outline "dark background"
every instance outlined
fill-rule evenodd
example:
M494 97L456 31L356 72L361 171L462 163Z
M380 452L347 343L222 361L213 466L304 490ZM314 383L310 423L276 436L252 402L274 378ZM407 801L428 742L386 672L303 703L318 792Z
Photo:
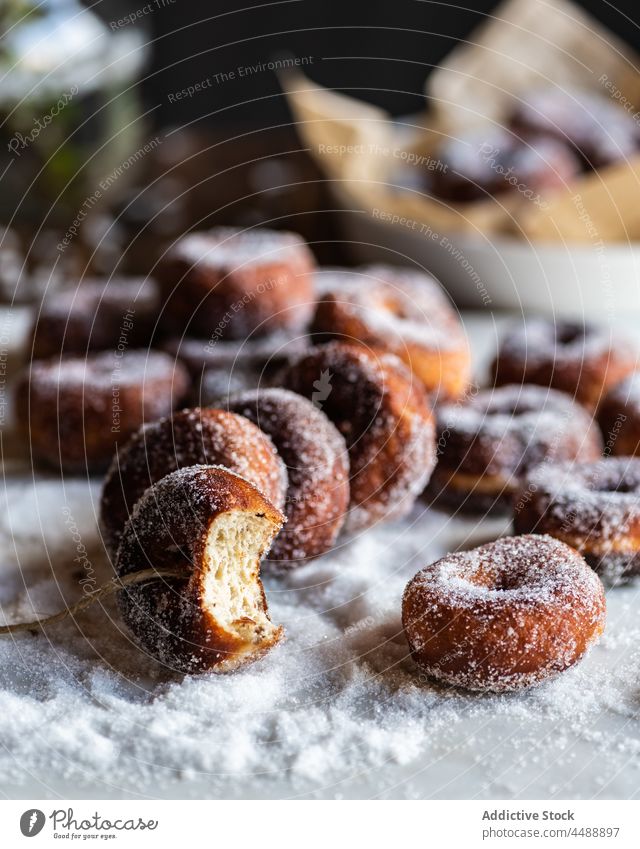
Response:
M144 83L144 96L149 105L160 104L154 115L159 126L187 124L271 126L288 118L274 75L268 71L219 85L203 96L169 104L165 94L185 87L208 75L272 59L285 54L313 57L313 63L304 69L316 82L358 96L399 115L417 111L424 105L423 81L457 41L465 38L498 4L494 2L452 3L423 0L291 0L276 3L218 0L206 3L201 0L158 0L168 4L143 19L154 49L149 76ZM640 52L640 12L638 0L620 0L614 4L601 0L584 0L579 4ZM104 0L96 9L106 19L118 18L118 11L141 8L142 0Z
M286 0L270 3L245 0L104 0L93 7L111 27L122 16L153 3L154 9L127 26L142 30L149 43L149 62L139 86L145 109L149 111L149 135L159 131L164 139L157 157L149 157L117 214L127 247L121 261L133 272L148 273L164 243L189 229L222 224L241 226L263 225L296 230L308 240L322 263L347 265L351 259L341 228L331 188L298 137L274 72L266 70L211 85L191 98L173 99L168 96L208 78L286 56L313 59L301 69L318 83L373 103L400 117L425 109L424 81L458 41L465 39L498 4L487 0L464 6L435 0ZM640 52L639 0L626 0L615 5L602 0L588 0L581 5Z

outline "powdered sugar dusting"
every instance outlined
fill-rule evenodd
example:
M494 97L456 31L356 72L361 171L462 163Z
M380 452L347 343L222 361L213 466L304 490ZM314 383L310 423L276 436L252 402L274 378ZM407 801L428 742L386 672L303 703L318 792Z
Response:
M542 687L520 695L480 697L446 689L423 678L410 658L398 618L404 585L417 570L465 538L470 527L419 507L405 522L373 529L307 566L266 583L271 619L285 625L288 640L262 661L233 677L168 678L160 667L146 660L128 639L111 600L74 623L69 621L36 637L26 635L0 642L0 768L13 793L39 798L79 787L102 798L113 795L194 796L369 796L529 798L632 795L638 783L636 761L640 748L636 717L640 660L636 589L629 587L610 592L608 633L582 664ZM80 595L76 542L60 516L65 506L75 519L99 583L109 575L90 507L100 490L80 481L26 483L5 481L6 497L16 510L2 512L0 531L5 560L0 577L0 602L4 616L13 621L57 610L63 595L69 602ZM596 758L599 769L582 769ZM22 516L37 517L26 526Z

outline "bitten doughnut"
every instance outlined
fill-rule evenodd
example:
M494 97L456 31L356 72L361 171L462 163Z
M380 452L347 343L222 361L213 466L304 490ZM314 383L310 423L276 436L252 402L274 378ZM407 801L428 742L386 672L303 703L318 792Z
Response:
M159 291L154 281L143 278L111 278L107 280L91 279L82 281L76 288L54 292L44 300L31 331L31 349L33 359L43 359L62 354L85 354L89 351L114 350L121 344L131 348L146 346L151 338L155 321L159 311Z
M246 418L224 410L192 408L186 409L141 428L127 443L120 447L110 466L103 488L100 509L100 526L107 549L114 553L125 524L135 504L147 488L168 474L180 468L199 464L223 466L249 480L280 510L284 505L287 482L286 469L270 438Z
M167 414L184 399L189 387L189 377L184 367L162 352L133 350L122 353L106 352L90 354L85 357L34 361L21 375L16 386L16 411L19 428L29 442L33 458L72 472L104 470L108 465L118 444L122 444L142 425Z
M632 456L630 455L640 455L640 373L633 373L615 386L606 394L599 407L597 417L603 436L607 454Z
M508 513L511 508L511 496L525 474L541 462L556 462L567 459L594 460L602 454L602 444L599 432L586 411L563 393L536 386L507 386L479 392L464 405L450 404L437 408L438 462L426 493L432 501L449 509L472 513Z
M591 567L603 575L612 583L640 574L640 459L631 457L602 458L594 463L565 463L557 465L546 465L534 470L523 482L521 491L516 494L514 502L514 524L517 532L547 533L571 545L579 551Z
M276 539L268 556L268 561L279 568L289 568L326 552L333 546L344 523L349 502L349 463L345 440L323 412L302 396L283 389L274 388L247 392L229 399L227 408L248 418L271 437L279 454L286 464L288 477L288 486L284 511L288 522Z
M373 266L357 269L322 269L315 275L318 303L311 327L316 342L331 339L390 351L404 361L437 401L458 397L468 384L470 376L470 355L468 345L458 317L437 282L427 274L409 270L382 266Z
M606 612L604 591L600 580L573 548L548 536L528 535L504 538L472 550L450 554L418 572L409 583L403 596L402 611L403 626L414 660L427 675L445 684L472 690L501 692L526 688L540 683L577 663L604 632Z
M184 570L184 578L163 577L123 589L118 593L118 605L125 624L138 644L153 657L172 669L186 673L231 672L261 657L282 638L284 630L271 622L259 573L260 560L282 526L284 517L252 484L227 469L209 466L192 466L174 472L149 488L137 504L123 534L115 565L117 573L121 578L149 568Z
M400 518L408 513L429 479L435 463L434 422L421 386L399 359L390 353L368 351L365 347L333 342L313 349L286 368L282 376L283 386L310 399L336 426L346 440L350 459L351 489L349 514L346 525L350 531L361 530L381 520Z
M189 234L178 241L159 264L156 275L166 300L161 320L166 327L209 339L243 339L257 331L263 334L282 328L303 328L312 310L312 274L315 263L311 252L303 240L296 234L265 229L241 230L219 227L208 231Z
M633 371L637 362L638 352L630 342L616 334L615 339L609 330L592 325L538 318L529 320L523 325L514 326L502 339L493 367L495 385L525 383L551 387L564 391L589 408L596 408L607 390Z

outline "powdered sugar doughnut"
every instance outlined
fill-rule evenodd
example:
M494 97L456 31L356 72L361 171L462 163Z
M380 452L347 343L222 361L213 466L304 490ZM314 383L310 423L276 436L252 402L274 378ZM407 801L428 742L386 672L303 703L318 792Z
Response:
M185 577L164 577L129 586L118 593L118 605L124 621L137 643L153 657L175 670L187 673L231 672L260 658L282 638L284 630L270 621L259 572L260 560L283 524L284 517L251 483L226 469L209 466L193 466L173 472L148 489L139 501L124 531L116 560L116 572L121 578L145 570L179 569Z
M534 532L547 533L571 545L581 553L589 565L613 582L640 574L640 459L631 457L604 458L592 463L566 463L536 468L524 482L520 493L516 493L514 523L518 532Z
M437 400L454 398L460 395L470 380L470 352L460 321L438 283L429 275L411 270L382 266L371 266L358 269L321 269L316 275L316 287L319 298L311 328L318 342L331 338L350 343L361 343L366 346L390 351L402 359Z
M309 320L312 309L312 273L315 263L311 252L301 237L293 233L264 229L242 230L219 226L209 231L189 234L178 241L158 266L157 274L166 302L162 317L163 324L182 334L187 327L190 334L219 339L244 339L255 331L267 333L282 327L301 328Z
M434 422L423 391L401 361L390 353L369 351L364 347L332 342L313 349L286 368L281 378L284 386L308 398L328 416L345 438L348 448L351 471L349 516L346 523L349 530L361 530L380 520L398 518L408 513L430 477L435 461Z
M192 402L200 406L217 405L230 394L271 385L274 376L292 357L301 353L309 347L308 337L304 335L295 335L285 330L278 330L263 336L253 336L241 341L211 339L207 340L184 337L174 337L165 344L165 350L177 357L188 369L192 376L194 387Z
M638 360L638 352L634 345L618 334L591 324L536 318L514 327L502 339L493 367L495 385L523 383L552 387L564 391L589 408L596 408L606 391L634 370Z
M635 372L616 385L606 394L599 407L597 416L608 454L629 456L640 454L640 373Z
M33 362L22 374L17 384L16 401L18 424L30 444L34 458L60 467L66 471L101 471L107 467L118 444L124 443L142 425L169 413L183 401L189 387L189 377L183 366L164 353L156 351L127 350L92 354L81 358L57 358Z
M31 350L33 359L43 359L62 354L84 354L89 351L115 350L120 343L132 348L146 346L150 341L160 306L158 287L153 280L142 278L111 278L107 279L85 279L74 289L57 290L45 299L35 319L31 333Z
M270 436L287 468L288 484L285 508L287 523L274 542L267 560L280 568L289 568L326 552L333 546L344 522L349 501L349 463L345 440L326 415L305 398L288 390L272 388L247 392L229 399L227 408L248 418Z
M278 330L265 335L255 335L243 340L235 340L197 339L189 337L171 337L163 348L182 361L194 378L199 377L203 371L216 370L232 371L236 368L250 368L259 374L272 375L284 366L290 358L299 355L309 347L308 338L303 335L295 335L285 330Z
M604 630L606 613L604 590L600 581L574 549L548 536L528 535L504 538L472 550L450 554L420 571L409 583L403 596L402 615L404 629L414 660L430 676L444 683L472 690L497 692L521 689L540 683L574 665L597 640Z
M140 429L116 454L107 474L103 488L100 509L100 524L107 549L113 553L117 547L122 530L135 504L148 487L176 469L198 464L221 465L241 475L261 490L278 510L284 505L287 482L286 470L269 437L246 418L222 410L194 408L184 410Z
M445 507L471 513L510 512L512 495L525 475L539 463L578 459L593 460L602 455L602 444L599 432L586 411L563 393L541 387L525 385L504 387L479 392L464 405L443 405L436 410L439 460L427 491L430 498Z

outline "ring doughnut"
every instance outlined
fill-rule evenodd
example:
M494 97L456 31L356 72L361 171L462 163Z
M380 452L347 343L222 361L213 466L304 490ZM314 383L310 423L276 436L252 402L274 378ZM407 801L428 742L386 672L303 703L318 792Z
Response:
M143 424L168 414L183 401L190 384L187 371L164 352L127 349L121 357L112 351L89 354L85 357L69 357L35 361L21 374L16 387L16 409L18 424L29 444L34 458L68 472L99 472L108 467L118 444L124 443Z
M287 468L288 486L284 511L288 522L276 539L268 556L268 562L281 569L289 568L326 552L333 546L344 523L349 502L349 463L345 440L323 412L302 396L284 389L266 389L247 392L230 398L227 405L230 410L248 418L270 437Z
M244 339L257 331L263 334L282 328L296 329L304 327L313 309L312 274L315 264L312 252L298 234L261 228L243 230L226 227L218 227L208 231L191 233L178 241L159 264L156 275L165 299L161 320L165 327L180 334L188 327L189 334L209 338Z
M515 498L514 523L517 532L546 533L569 544L579 551L590 566L613 584L640 574L640 459L631 457L607 457L591 463L566 463L541 467L532 471Z
M242 476L253 484L279 509L284 505L287 480L285 467L269 437L246 418L224 410L194 408L183 410L140 429L116 454L105 478L100 505L100 527L107 550L111 553L115 553L122 531L137 501L150 486L177 469L194 465L221 465Z
M637 363L638 353L630 342L618 336L614 340L610 331L593 325L567 321L558 322L537 317L510 329L502 340L492 368L495 386L520 383L551 387L565 392L590 409L595 409L608 389L633 371Z
M629 456L640 454L640 373L635 372L609 390L599 407L597 417L605 444L606 454Z
M601 456L602 446L600 435L587 412L563 393L537 386L519 385L478 392L464 405L442 405L436 409L439 459L427 490L428 497L436 504L450 510L471 513L510 513L511 497L525 474L538 463L574 459L592 460Z
M464 391L470 379L470 353L465 335L457 315L436 280L425 273L383 266L371 266L358 269L322 269L316 273L317 305L311 328L315 340L320 342L332 339L392 352L406 363L436 401L456 398Z
M408 513L429 479L435 463L434 422L421 386L417 386L412 374L396 356L385 352L372 352L363 347L332 342L312 349L285 369L281 379L285 387L308 398L328 416L346 440L351 470L349 514L345 525L349 531L362 530L379 521L402 517Z
M606 612L604 591L600 581L578 553L567 545L548 536L529 535L504 538L472 550L450 554L420 571L409 583L403 596L402 611L403 626L414 660L427 675L443 683L471 690L500 692L525 688L540 683L574 665L596 641L604 629Z

